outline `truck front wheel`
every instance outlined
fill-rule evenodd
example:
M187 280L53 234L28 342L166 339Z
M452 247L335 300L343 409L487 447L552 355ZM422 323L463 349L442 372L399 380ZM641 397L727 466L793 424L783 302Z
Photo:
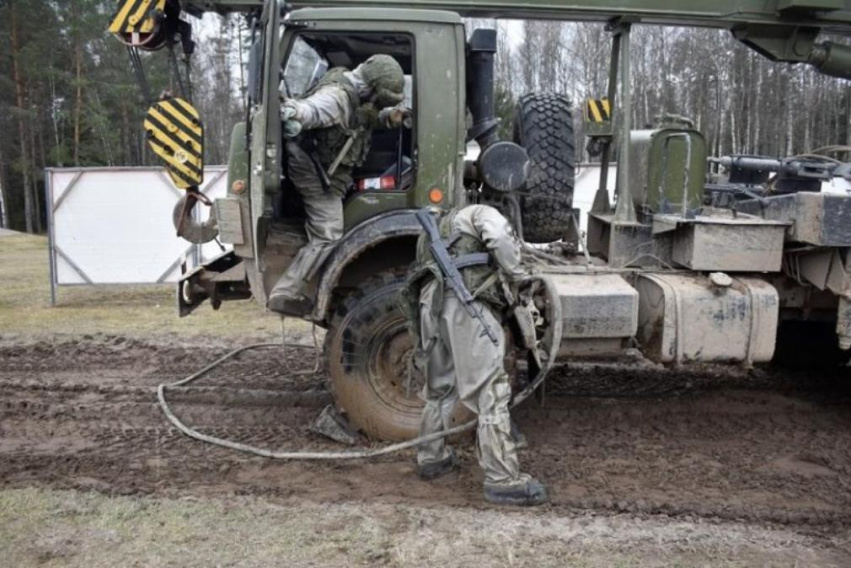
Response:
M334 315L327 333L325 347L326 367L336 401L352 422L372 439L399 441L414 438L418 432L423 403L419 396L423 383L422 375L413 367L411 357L413 345L404 317L397 305L399 294L405 279L386 272L364 283L360 289L341 303Z

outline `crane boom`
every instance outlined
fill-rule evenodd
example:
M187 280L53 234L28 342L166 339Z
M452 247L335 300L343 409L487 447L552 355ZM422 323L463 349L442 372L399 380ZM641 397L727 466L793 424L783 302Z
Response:
M529 19L553 19L587 21L607 21L617 17L627 18L649 24L725 28L730 29L744 25L759 25L817 27L826 32L851 35L851 0L714 0L710 2L696 2L692 0L440 0L293 0L287 3L295 9L331 7L365 7L443 10L455 12L465 17ZM221 13L249 11L263 7L263 0L181 0L181 4L186 11L193 13L211 11Z
M297 10L304 8L407 8L451 11L465 17L572 20L639 23L655 25L707 27L731 30L736 39L771 60L792 63L808 62L825 74L842 78L851 78L851 47L830 42L816 43L816 37L823 33L851 36L851 0L714 0L710 2L697 2L692 0L295 0L289 0L287 7ZM222 13L257 10L263 7L264 0L179 0L182 9L196 15L206 11Z

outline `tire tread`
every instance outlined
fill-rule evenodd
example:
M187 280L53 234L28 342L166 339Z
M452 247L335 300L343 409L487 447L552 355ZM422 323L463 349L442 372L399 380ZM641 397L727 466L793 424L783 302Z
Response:
M521 97L517 104L515 113L514 134L515 141L526 149L530 159L530 168L525 191L530 194L523 199L523 216L524 237L528 242L541 243L552 242L563 237L571 216L575 176L575 147L573 121L570 102L565 96L553 93L530 93Z

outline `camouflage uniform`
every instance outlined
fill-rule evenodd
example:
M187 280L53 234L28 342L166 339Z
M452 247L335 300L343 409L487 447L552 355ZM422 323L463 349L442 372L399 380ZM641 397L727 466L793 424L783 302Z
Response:
M334 243L343 236L343 197L352 180L352 170L363 163L369 151L372 130L377 127L395 127L400 114L385 109L403 101L404 76L398 63L389 56L374 56L353 71L342 68L332 68L300 99L292 99L285 102L281 111L285 134L289 139L286 145L289 178L302 198L307 219L305 225L309 242L298 253L271 292L268 307L276 311L284 311L283 302L303 299L303 288L316 271ZM350 138L354 141L324 187L318 168L327 172ZM377 76L375 60L382 75Z
M471 205L445 215L439 225L442 237L448 241L450 253L457 259L469 254L487 252L492 260L490 264L461 269L466 286L474 296L490 329L497 332L498 340L496 344L485 334L482 322L468 314L454 293L444 285L442 275L431 260L425 237L421 238L418 247L417 263L405 292L409 303L418 295L418 304L415 313L410 305L403 307L411 319L418 345L417 360L427 375L423 395L426 402L422 417L420 435L426 435L450 428L452 410L458 401L478 415L477 455L485 476L486 495L489 487L525 488L532 479L520 472L508 407L511 397L511 385L503 364L506 349L501 316L513 302L512 287L527 274L521 267L520 246L508 221L493 206ZM454 460L454 454L443 439L420 445L417 462L421 468Z

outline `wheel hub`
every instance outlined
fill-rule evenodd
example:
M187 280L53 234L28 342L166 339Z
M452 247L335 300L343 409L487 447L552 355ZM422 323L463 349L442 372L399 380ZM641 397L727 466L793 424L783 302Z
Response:
M423 404L418 395L422 390L425 380L422 374L413 363L413 343L404 320L400 319L389 322L375 334L369 347L368 366L368 378L373 388L385 402L394 406L402 406L410 408L420 408Z

